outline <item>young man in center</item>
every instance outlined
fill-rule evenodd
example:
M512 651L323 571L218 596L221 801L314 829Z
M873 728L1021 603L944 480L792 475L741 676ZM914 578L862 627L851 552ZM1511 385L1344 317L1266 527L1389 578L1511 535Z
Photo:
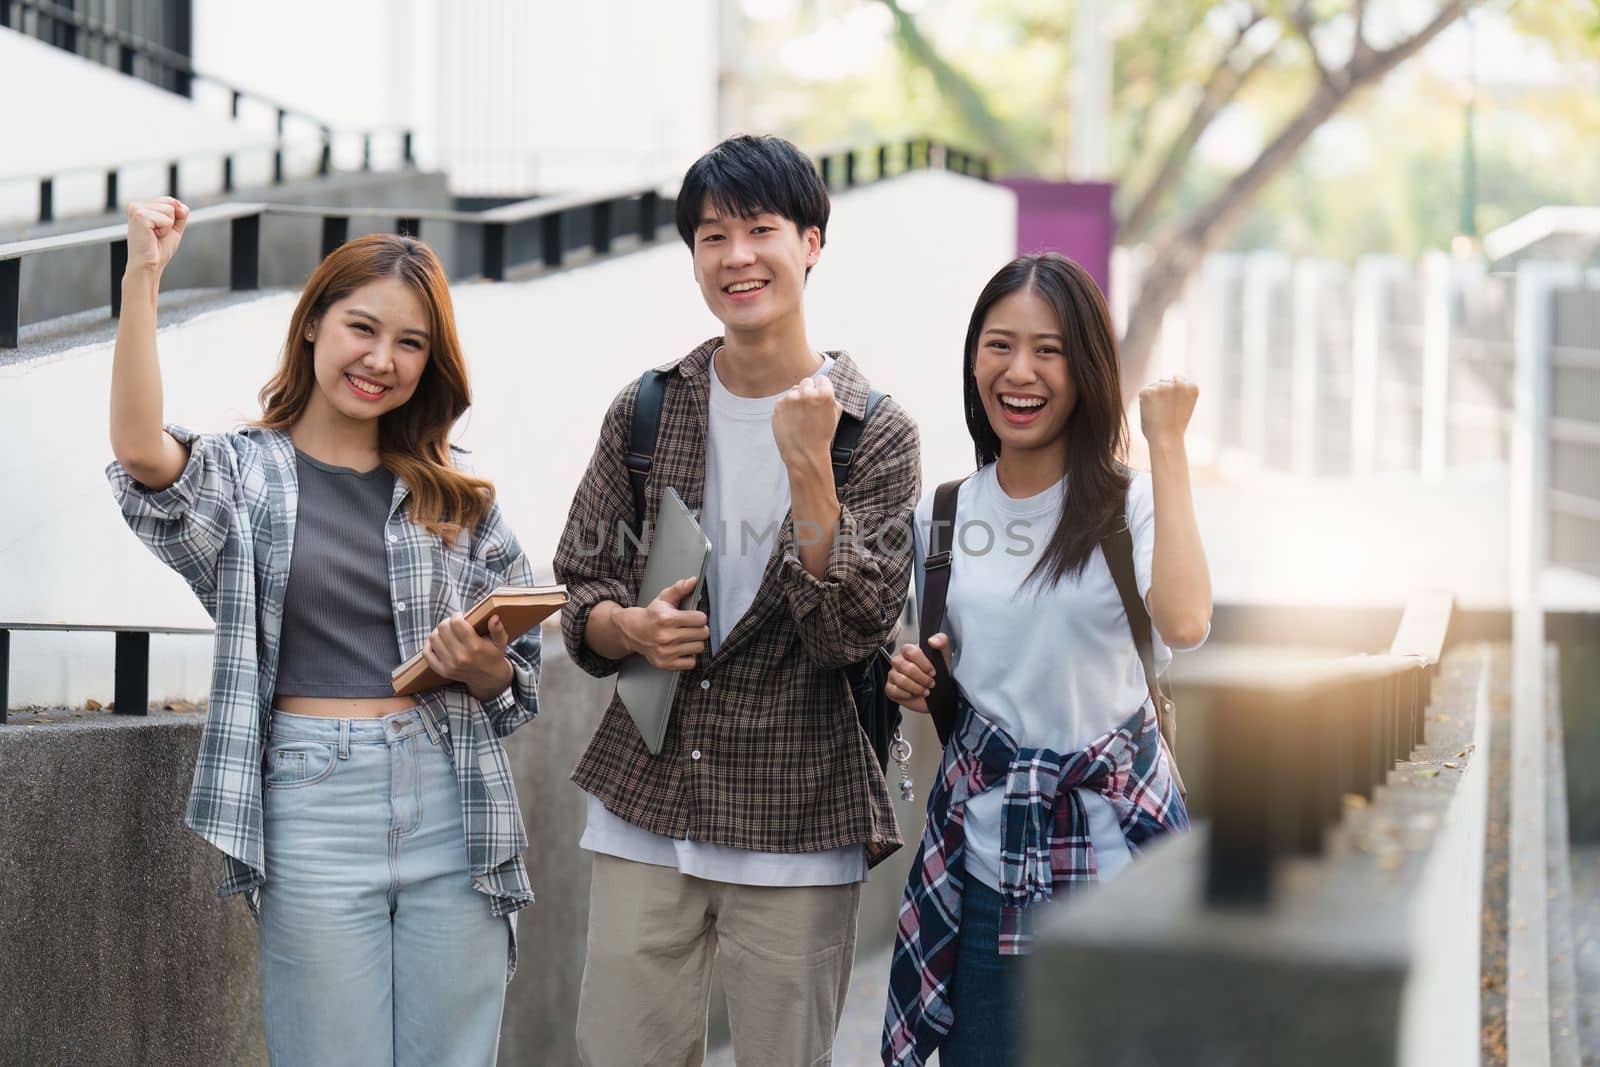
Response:
M830 208L827 190L810 160L785 139L742 136L722 142L688 169L675 212L704 300L725 331L662 368L665 390L641 523L648 536L666 486L678 491L714 545L700 612L680 609L695 582L689 575L647 605L636 601L648 549L618 554L619 532L636 520L626 460L638 384L630 383L611 404L556 553L555 573L569 588L562 619L567 651L589 674L608 676L630 655L682 673L661 753L651 756L622 703L613 699L573 778L589 794L583 846L594 854L587 951L578 1018L579 1052L590 1067L701 1063L704 1053L712 959L722 957L734 1051L740 1064L827 1064L851 969L861 884L871 866L902 844L884 779L857 719L845 670L889 639L901 614L910 572L909 520L919 492L919 443L914 423L892 399L882 399L865 423L845 485L836 484L830 448L842 414L864 417L870 386L848 354L818 352L808 339L803 308L805 279L821 255Z

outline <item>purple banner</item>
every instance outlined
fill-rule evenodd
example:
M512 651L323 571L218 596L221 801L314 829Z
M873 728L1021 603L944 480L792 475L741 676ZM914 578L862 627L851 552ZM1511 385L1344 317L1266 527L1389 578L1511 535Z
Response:
M1064 182L1030 179L1005 179L996 183L1014 191L1018 199L1017 249L1019 254L1047 251L1056 251L1076 261L1089 271L1109 299L1110 292L1110 259L1116 228L1112 205L1115 184L1100 182Z

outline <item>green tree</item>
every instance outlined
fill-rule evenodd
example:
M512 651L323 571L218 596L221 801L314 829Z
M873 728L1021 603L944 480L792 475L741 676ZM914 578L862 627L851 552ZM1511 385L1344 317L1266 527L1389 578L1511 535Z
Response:
M1171 29L1198 47L1182 49L1181 58L1156 58L1150 80L1158 87L1186 77L1197 61L1210 69L1197 80L1199 90L1181 127L1158 151L1154 167L1130 166L1130 172L1146 171L1125 217L1126 233L1149 237L1152 252L1121 343L1126 389L1141 382L1164 316L1202 260L1238 229L1251 202L1290 165L1312 135L1361 91L1381 81L1474 6L1475 0L1441 0L1421 23L1376 44L1369 30L1369 0L1335 4L1301 0L1257 0L1240 4L1156 3L1147 8L1156 18L1163 9ZM1196 146L1226 106L1263 70L1282 62L1286 52L1289 66L1304 64L1306 76L1276 131L1251 161L1210 195L1159 227L1152 223L1192 162ZM906 52L930 70L989 152L1010 169L1026 169L1004 124L987 110L982 91L935 50L897 0L878 0L894 14L896 34Z
M1558 82L1498 83L1478 90L1475 121L1477 230L1484 233L1544 203L1593 202L1600 162L1590 148L1600 137L1600 7L1595 0L1414 0L1405 4L1322 0L1115 0L1112 159L1121 242L1151 242L1161 263L1177 255L1178 277L1164 283L1170 295L1209 248L1266 248L1347 259L1371 250L1413 254L1446 246L1459 227L1463 201L1466 82L1460 72L1413 62L1381 92L1365 92L1466 11L1484 44L1511 36L1536 43L1566 75ZM1069 92L1073 4L1050 0L792 0L794 18L765 23L752 54L762 57L747 120L816 143L875 137L890 129L913 130L986 152L1001 174L1062 176L1072 135ZM849 72L820 75L782 50L822 26L875 17L884 49ZM1151 298L1135 314L1123 352L1136 376L1165 301ZM1252 131L1260 135L1255 154L1242 160L1217 150L1249 142Z

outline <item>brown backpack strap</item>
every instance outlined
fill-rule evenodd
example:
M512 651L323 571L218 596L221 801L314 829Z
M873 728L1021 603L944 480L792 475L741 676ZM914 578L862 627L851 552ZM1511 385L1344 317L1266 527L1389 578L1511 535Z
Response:
M927 699L928 708L941 744L946 745L954 731L956 714L956 686L943 655L929 645L929 639L940 630L944 616L951 569L951 561L958 493L964 478L941 484L935 492L927 555L924 561L924 581L919 623L919 644L934 666L935 684Z
M1125 521L1102 540L1102 550L1123 605L1131 635L1136 646L1152 700L1159 712L1161 708L1161 696L1154 663L1152 632L1152 623L1142 599L1138 593L1133 560L1133 549L1130 531Z
M1172 701L1161 690L1153 655L1152 622L1142 598L1138 594L1134 565L1131 533L1126 522L1124 505L1124 519L1101 542L1102 551L1122 602L1132 638L1136 646L1158 722L1158 730L1167 747L1169 763L1174 782L1182 794L1186 790L1176 764L1174 752L1176 725Z

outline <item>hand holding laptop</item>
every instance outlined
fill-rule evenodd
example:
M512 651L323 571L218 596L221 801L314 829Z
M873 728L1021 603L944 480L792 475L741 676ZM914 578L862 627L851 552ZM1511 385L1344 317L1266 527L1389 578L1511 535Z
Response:
M698 582L698 577L690 577L671 584L645 607L626 609L617 616L617 624L629 649L646 659L652 667L667 670L684 670L693 668L696 655L706 647L710 634L707 614L697 610L681 610L680 606L692 593Z
M696 657L709 640L708 615L697 609L712 546L675 489L668 485L662 492L659 517L651 542L637 598L647 606L617 617L626 643L637 651L624 659L618 672L617 695L633 719L651 755L660 755L681 671L694 668ZM676 576L688 573L697 577L680 579Z

